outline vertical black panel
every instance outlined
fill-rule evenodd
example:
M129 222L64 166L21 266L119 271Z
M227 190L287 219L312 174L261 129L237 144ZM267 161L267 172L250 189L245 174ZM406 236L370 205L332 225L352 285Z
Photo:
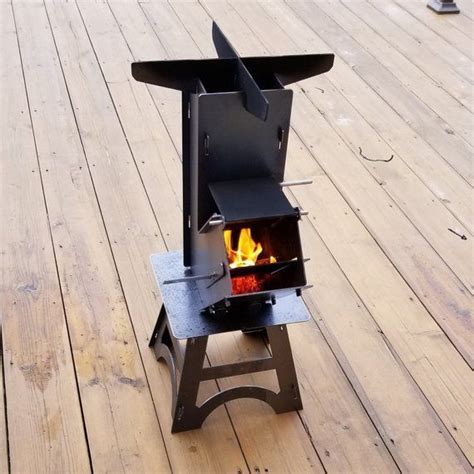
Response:
M277 182L283 181L292 101L292 91L281 89L264 91L269 107L267 120L263 121L247 111L243 106L244 94L238 92L203 94L199 96L198 141L198 163L192 163L197 175L197 189L192 191L197 200L198 227L201 228L216 208L208 186L210 182L270 177ZM205 145L206 135L208 144L207 151Z
M183 245L184 249L183 254L183 265L187 267L191 265L191 238L189 226L188 224L191 216L191 207L190 202L191 196L190 169L190 93L184 90L182 93L182 174L183 210Z

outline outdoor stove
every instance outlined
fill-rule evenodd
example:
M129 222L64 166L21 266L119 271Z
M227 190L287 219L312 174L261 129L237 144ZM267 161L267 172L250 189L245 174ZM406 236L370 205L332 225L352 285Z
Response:
M267 401L278 413L302 408L286 325L307 320L308 314L299 296L307 284L298 226L303 210L292 206L282 191L285 186L308 184L310 180L284 182L284 172L293 92L284 88L287 84L326 72L332 67L334 56L330 54L240 58L217 25L213 24L213 38L219 58L215 59L141 62L132 64L132 76L140 81L182 91L182 131L184 251L153 255L152 262L163 300L163 306L150 342L158 358L164 358L171 369L173 384L173 433L199 427L210 412L220 404L236 398L249 397ZM249 332L260 330L268 335L272 357L203 369L208 336L234 330ZM252 372L275 369L281 386L278 394L264 388L251 386L238 387L216 394L198 408L195 403L200 381ZM182 339L187 341L184 353L179 343ZM182 373L179 385L176 373L177 369Z

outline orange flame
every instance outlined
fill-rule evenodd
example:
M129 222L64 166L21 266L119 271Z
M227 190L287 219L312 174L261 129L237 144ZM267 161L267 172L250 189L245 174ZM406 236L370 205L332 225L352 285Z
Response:
M239 236L237 250L232 249L232 230L224 230L224 240L230 267L231 268L250 266L256 265L259 255L264 251L260 242L255 242L252 238L250 228L241 228ZM270 257L270 264L277 261L274 257Z

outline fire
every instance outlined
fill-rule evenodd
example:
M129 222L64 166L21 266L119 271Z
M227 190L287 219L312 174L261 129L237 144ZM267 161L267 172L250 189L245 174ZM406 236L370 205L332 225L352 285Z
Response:
M237 250L232 249L232 230L224 230L224 240L230 267L231 268L243 267L256 265L259 255L264 251L260 242L255 242L252 238L250 228L241 228L239 236ZM272 263L277 262L275 258L271 256L268 263Z

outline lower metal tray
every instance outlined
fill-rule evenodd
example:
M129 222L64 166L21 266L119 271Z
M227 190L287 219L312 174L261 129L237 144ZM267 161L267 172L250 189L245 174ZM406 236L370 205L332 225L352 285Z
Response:
M183 255L181 251L151 255L151 261L154 272L167 313L171 331L176 339L185 339L239 330L250 331L265 327L302 322L309 320L309 314L302 299L294 294L277 299L275 305L267 304L257 311L250 311L232 312L228 314L215 314L203 313L200 309L203 305L195 282L191 281L169 284L163 284L164 281L178 279L187 276L186 269L183 265Z

